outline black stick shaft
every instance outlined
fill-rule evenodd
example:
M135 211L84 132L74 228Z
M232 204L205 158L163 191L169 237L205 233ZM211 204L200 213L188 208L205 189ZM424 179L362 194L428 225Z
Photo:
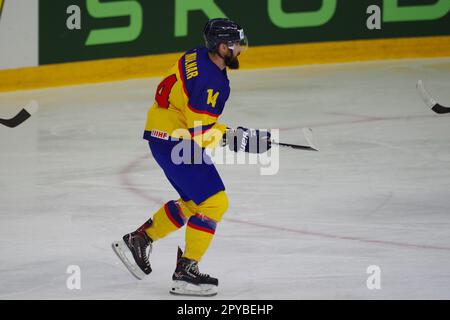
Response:
M8 127L13 128L19 125L29 118L31 115L24 109L22 109L16 116L10 119L1 119L0 117L0 124L2 124Z
M278 145L284 147L289 147L294 149L310 151L318 151L318 150L310 146L306 146L300 145L291 144L275 142L270 142L273 144Z

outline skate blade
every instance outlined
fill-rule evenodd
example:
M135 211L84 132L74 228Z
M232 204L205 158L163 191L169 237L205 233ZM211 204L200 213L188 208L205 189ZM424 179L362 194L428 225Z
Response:
M126 254L128 253L128 255L132 257L132 254L125 242L122 240L117 241L112 243L112 248L118 257L134 277L140 280L144 279L146 275L140 268L137 264L133 263L128 259Z
M205 297L217 295L218 291L218 286L206 284L196 285L183 281L173 281L171 289L169 292L174 295L193 296L205 296Z

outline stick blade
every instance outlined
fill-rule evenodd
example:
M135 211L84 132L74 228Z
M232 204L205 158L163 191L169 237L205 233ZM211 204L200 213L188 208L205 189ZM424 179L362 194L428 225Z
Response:
M18 126L28 119L31 115L24 109L22 109L17 115L10 119L0 119L0 123L10 128L14 128Z
M431 109L433 111L438 114L445 114L450 113L450 108L440 105L437 101L432 98L425 88L422 80L417 81L417 88L423 100Z
M418 80L416 87L422 99L428 107L433 108L437 103L429 94L426 90L425 88L422 80Z
M293 149L311 151L319 151L315 145L314 140L313 133L311 128L303 128L302 131L305 138L308 144L309 145L300 145L285 143L280 142L272 141L272 144L278 145L284 147L288 147Z
M35 114L38 110L39 109L39 105L37 101L33 100L32 100L23 108L31 115Z
M37 101L33 100L31 100L17 115L10 119L0 119L0 124L2 124L10 128L14 128L18 126L24 122L29 118L35 113L36 113L39 108Z
M313 131L311 128L303 128L302 131L304 136L310 147L312 151L319 151L319 150L316 145L314 140Z
M432 109L435 113L440 114L445 114L450 113L450 108L442 106L443 105L437 104L433 106Z

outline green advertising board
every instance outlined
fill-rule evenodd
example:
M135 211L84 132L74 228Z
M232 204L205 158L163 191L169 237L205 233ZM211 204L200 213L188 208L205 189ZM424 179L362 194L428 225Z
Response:
M39 64L47 64L120 57L128 57L184 51L192 47L203 43L201 31L208 18L227 17L236 21L244 27L251 46L298 43L405 37L415 37L439 35L450 35L450 0L194 0L39 0Z

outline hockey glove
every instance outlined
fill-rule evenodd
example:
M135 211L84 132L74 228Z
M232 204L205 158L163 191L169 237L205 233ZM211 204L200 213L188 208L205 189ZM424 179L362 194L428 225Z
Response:
M242 128L244 127L239 127L236 129L228 129L223 136L223 146L228 144L230 150L235 152L242 151L249 153L263 153L267 151L271 148L271 136L270 131L265 130Z

